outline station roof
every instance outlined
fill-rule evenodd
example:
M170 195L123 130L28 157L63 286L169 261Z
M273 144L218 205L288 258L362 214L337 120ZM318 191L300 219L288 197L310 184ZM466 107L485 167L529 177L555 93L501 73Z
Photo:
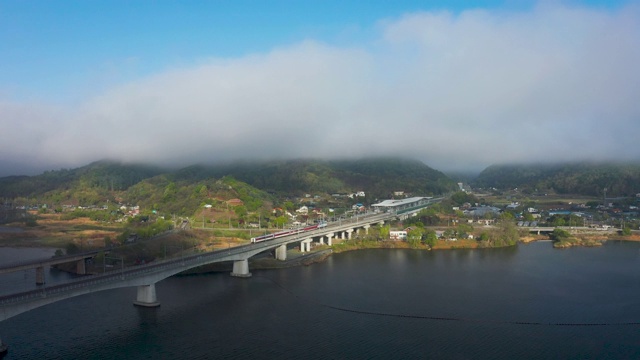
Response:
M385 207L389 208L398 207L411 204L427 199L431 199L431 197L412 197L410 198L401 199L395 200L396 199L385 200L379 203L375 204L371 206L378 207Z

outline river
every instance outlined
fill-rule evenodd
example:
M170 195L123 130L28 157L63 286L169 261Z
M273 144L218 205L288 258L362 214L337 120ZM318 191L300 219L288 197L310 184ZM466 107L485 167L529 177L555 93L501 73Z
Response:
M331 256L325 262L304 267L254 272L250 279L238 279L222 273L171 277L157 284L158 298L162 305L154 310L132 306L136 288L111 290L78 297L33 310L0 323L0 336L10 347L6 359L187 359L238 358L319 359L336 358L398 359L415 358L460 359L579 359L589 358L640 359L640 243L608 242L605 246L594 248L553 249L549 242L539 242L502 249L425 251L381 249L350 252Z

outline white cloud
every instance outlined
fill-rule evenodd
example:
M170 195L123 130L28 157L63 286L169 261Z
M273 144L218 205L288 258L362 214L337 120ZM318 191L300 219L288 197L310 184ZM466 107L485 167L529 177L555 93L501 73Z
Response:
M26 163L71 166L103 158L178 164L243 158L296 157L333 157L394 154L414 156L437 168L477 167L499 162L598 159L639 159L640 107L636 94L640 93L640 10L634 6L612 11L544 4L529 12L489 12L476 10L454 15L445 12L408 14L400 19L382 21L379 41L356 48L338 48L310 41L239 59L214 59L192 68L177 69L112 89L85 102L80 108L53 111L39 104L19 105L0 102L0 123L6 131L0 133L0 162Z

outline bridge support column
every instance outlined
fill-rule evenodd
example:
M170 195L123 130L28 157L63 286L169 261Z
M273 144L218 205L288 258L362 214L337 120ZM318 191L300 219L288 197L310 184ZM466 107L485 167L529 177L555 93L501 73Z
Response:
M86 268L85 259L80 259L76 264L76 273L79 275L86 275Z
M367 234L368 236L369 232L370 225L365 225L363 226L365 230L365 234Z
M236 277L241 277L245 278L247 277L251 277L251 273L249 272L248 259L244 259L242 260L234 261L233 267L233 271L230 275Z
M352 229L348 229L350 230L346 230L348 239L350 240L352 237L352 233L355 231Z
M286 244L283 244L275 249L275 258L282 261L286 260L287 254L287 248Z
M342 240L345 240L345 236L346 232L342 231L340 235L342 236L340 236Z
M137 287L137 297L135 302L134 300L134 305L145 307L157 307L161 305L157 300L155 284L150 285L143 285Z
M45 278L44 267L41 266L36 268L36 285L41 285L45 284Z
M327 239L327 244L330 246L332 246L332 239L334 235L333 233L329 234L327 236L328 241Z
M324 245L324 236L320 236L319 239L319 244Z
M311 249L311 244L312 240L313 239L309 238L304 240L300 243L301 248L301 252L309 252Z

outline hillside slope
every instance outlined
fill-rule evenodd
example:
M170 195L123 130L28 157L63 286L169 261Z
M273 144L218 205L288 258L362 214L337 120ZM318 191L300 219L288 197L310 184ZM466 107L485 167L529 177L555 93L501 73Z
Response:
M345 194L363 190L368 195L363 201L369 202L390 197L395 190L420 196L433 195L455 190L456 184L445 175L416 160L396 158L368 158L370 159L329 161L311 159L259 162L239 162L223 165L195 165L172 171L144 165L129 165L106 161L97 162L77 169L52 171L36 176L0 178L0 198L18 199L27 204L47 204L58 207L65 204L86 206L122 203L143 205L147 208L159 208L168 213L189 215L212 199L240 198L249 210L253 211L265 204L282 202L305 194L324 195L337 193Z
M640 164L615 164L593 163L569 163L571 164L503 165L496 165L488 167L472 182L473 186L485 188L494 187L500 189L518 188L526 192L555 192L561 194L579 194L595 196L602 196L606 187L608 196L634 196L640 192Z

